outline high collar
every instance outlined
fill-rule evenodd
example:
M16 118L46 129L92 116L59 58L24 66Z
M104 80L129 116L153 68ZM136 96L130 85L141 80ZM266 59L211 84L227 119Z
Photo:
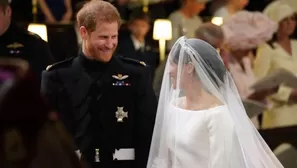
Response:
M88 59L86 55L81 51L79 53L79 58L78 58L80 63L86 70L90 72L97 71L101 71L101 72L105 70L110 64L113 59L113 56L112 58L109 62L105 63L106 62L101 62L96 60L92 60Z
M16 25L17 24L11 23L9 26L9 27L4 34L0 36L0 39L3 40L7 40L11 39L11 37L15 36L17 33L22 31L23 30Z

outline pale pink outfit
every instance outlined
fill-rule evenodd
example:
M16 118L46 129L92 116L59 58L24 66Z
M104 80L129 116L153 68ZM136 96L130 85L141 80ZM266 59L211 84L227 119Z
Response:
M242 60L244 68L245 69L243 69L238 61L231 57L228 66L229 70L232 75L234 81L240 95L242 99L245 99L254 92L253 91L249 88L255 81L256 83L256 79L253 72L252 65L252 61L250 57L247 56L242 59ZM258 118L256 117L251 118L251 119L256 128L259 128L259 125Z
M263 14L259 12L240 11L233 15L229 18L225 20L222 26L223 31L225 36L225 43L231 51L244 50L250 50L255 48L259 45L264 43L272 38L277 29L277 23L273 21ZM232 75L240 95L242 99L245 99L254 92L249 88L256 80L252 68L252 61L250 57L247 56L243 58L243 62L244 70L240 65L234 58L230 57L230 61L228 67ZM251 119L255 126L259 128L257 117Z
M225 42L230 49L235 51L236 50L244 50L253 49L271 39L274 33L278 29L277 23L273 21L263 14L259 12L240 11L233 15L223 23L222 27L224 34L225 38Z

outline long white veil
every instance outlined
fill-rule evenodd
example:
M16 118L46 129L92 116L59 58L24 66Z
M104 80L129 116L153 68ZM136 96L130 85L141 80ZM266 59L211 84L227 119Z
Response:
M176 153L174 146L176 137L167 135L177 129L178 125L175 114L171 112L170 107L174 105L180 108L189 109L193 108L194 110L207 109L220 104L227 106L230 118L234 126L234 134L236 141L232 145L232 149L229 151L230 155L229 159L223 160L217 168L284 168L265 142L251 122L247 115L235 85L231 76L226 69L220 56L216 50L210 45L202 40L194 39L188 39L182 36L174 45L168 57L164 73L157 114L150 152L147 168L182 168L177 166L175 161ZM188 95L196 96L196 102L187 103L185 106L183 100L189 98ZM181 167L184 168L203 167L196 165L193 167ZM232 163L237 161L237 164Z

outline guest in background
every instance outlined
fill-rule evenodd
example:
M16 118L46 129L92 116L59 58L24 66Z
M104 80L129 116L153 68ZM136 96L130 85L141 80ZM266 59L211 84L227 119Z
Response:
M292 7L294 11L297 11L297 1L295 0L281 0L288 4Z
M201 25L195 32L195 37L197 38L205 41L212 45L214 48L218 49L222 48L222 46L224 42L224 36L223 31L221 27L211 23L212 22L208 22Z
M254 97L254 91L249 88L256 80L253 71L253 66L252 64L254 56L252 50L256 48L261 44L264 43L270 39L277 28L276 23L271 20L260 12L254 12L240 11L225 22L222 27L224 32L225 38L225 43L229 53L229 59L228 66L229 70L233 77L235 83L237 87L239 93L242 99L263 99L266 97ZM255 126L259 129L259 123L257 117L253 117L252 120ZM270 90L265 93L258 94L258 96L265 96L269 93L275 90Z
M33 4L32 6L32 1L24 0L15 0L11 1L11 7L13 11L12 18L14 21L19 22L24 22L28 23L34 21L33 18L32 10Z
M217 49L218 52L220 52L220 54L223 60L226 67L227 67L228 63L228 56L227 56L225 51L223 48L224 39L224 35L223 31L221 27L211 23L212 22L210 22L202 24L196 31L195 34L196 39L197 38L203 40L207 42Z
M257 51L257 55L255 60L255 64L254 71L257 78L262 78L282 68L287 70L293 73L293 74L297 74L297 41L290 38L294 31L296 27L296 15L295 11L291 7L291 6L281 1L274 1L265 8L264 13L266 15L271 19L278 23L278 29L271 41L266 44L260 46ZM269 100L273 107L272 109L263 114L263 128L273 128L280 127L297 126L297 117L296 113L297 109L297 88L289 88L284 86L280 86L276 94L272 95Z
M82 40L79 33L79 28L77 26L77 22L75 22L74 25L74 27L77 39L78 48L80 48L82 43ZM87 0L83 1L81 1L75 4L75 10L74 12L76 16L77 13L84 5L85 4L89 1Z
M111 3L116 7L120 14L123 21L125 22L129 20L129 17L131 13L131 11L128 7L128 4L129 0L113 0Z
M183 7L178 10L170 14L169 18L172 24L172 40L168 41L167 45L168 49L170 49L178 38L184 35L189 38L194 38L195 36L195 32L200 25L202 24L202 19L198 16L205 8L205 4L209 1L207 0L183 0Z
M216 10L213 15L217 17L223 17L225 19L231 16L237 12L240 11L246 7L244 6L247 6L249 2L249 0L224 0L224 1L223 5Z
M44 21L50 23L68 23L71 21L72 17L72 7L71 0L38 0L38 3L40 8L43 15L41 17L41 21Z
M82 160L80 162L74 151L75 150L75 146L69 135L60 122L56 114L52 112L46 102L41 98L38 80L35 80L31 72L27 71L26 64L25 62L17 62L13 60L16 65L11 64L11 60L7 59L7 64L5 59L1 59L1 68L0 72L1 76L0 109L0 167L3 168L80 168L86 168ZM21 67L15 66L21 64ZM17 72L13 70L17 68Z
M159 58L157 53L153 51L153 50L152 46L148 40L146 40L146 36L148 32L150 29L150 19L147 13L145 13L141 11L135 11L131 16L128 25L130 32L128 35L124 35L120 36L119 43L117 50L117 54L118 54L124 57L135 59L142 61L150 67L152 76L153 78L157 67L159 62Z
M18 58L23 59L29 62L31 70L32 70L41 82L41 73L47 66L55 61L49 48L48 44L37 35L17 26L16 23L11 20L12 9L11 9L9 0L0 0L0 57Z

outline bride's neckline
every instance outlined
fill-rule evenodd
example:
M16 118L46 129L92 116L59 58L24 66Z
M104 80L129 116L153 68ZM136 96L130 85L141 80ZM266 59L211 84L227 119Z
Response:
M220 102L216 100L212 101L209 102L208 105L197 106L192 108L185 108L186 104L186 98L184 97L180 97L182 98L179 98L175 101L174 101L172 105L176 108L180 109L180 110L192 112L197 112L213 110L219 108L227 106L225 105Z
M185 109L177 106L173 104L172 106L178 110L185 112L195 113L199 112L199 113L201 112L212 111L222 108L226 108L226 105L222 104L221 105L219 104L216 106L211 107L203 109L195 110Z

